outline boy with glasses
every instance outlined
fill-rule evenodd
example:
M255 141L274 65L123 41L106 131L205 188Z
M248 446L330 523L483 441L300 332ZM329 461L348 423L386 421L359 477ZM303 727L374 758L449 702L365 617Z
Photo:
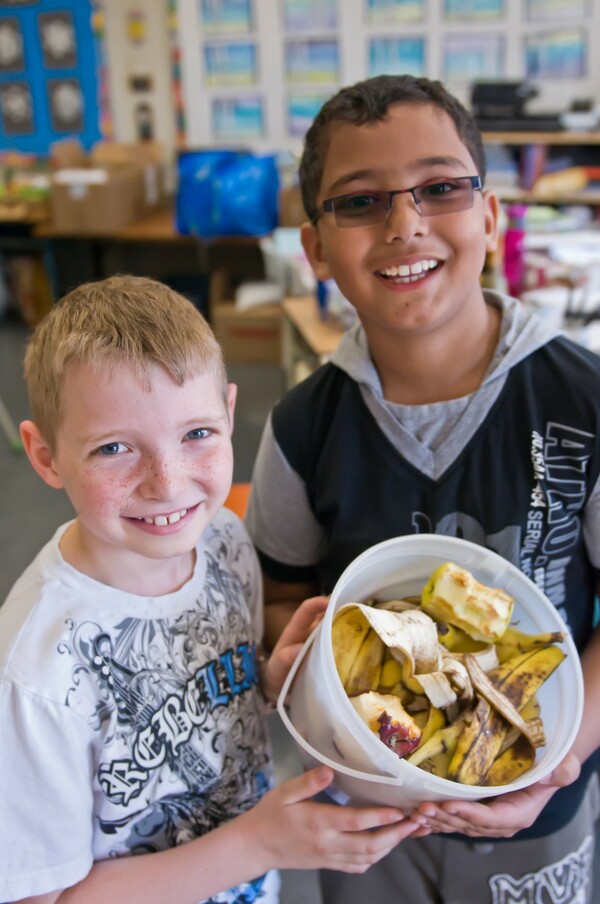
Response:
M485 160L480 134L472 117L438 82L407 76L381 76L342 90L324 105L307 134L299 172L308 222L301 228L304 248L318 279L333 278L359 314L359 324L345 335L331 361L284 396L275 407L266 426L255 469L247 523L259 553L265 579L268 635L272 644L301 600L319 593L330 593L341 572L363 549L392 536L421 532L460 536L498 551L537 581L565 618L581 651L586 683L586 713L573 750L546 783L483 803L422 804L416 816L422 827L366 875L346 881L339 873L322 873L324 904L397 899L405 904L521 901L590 902L596 787L593 758L600 739L600 724L594 715L600 698L600 632L593 628L594 597L600 574L600 360L525 312L517 300L481 289L480 278L486 255L497 245L498 200L484 188Z

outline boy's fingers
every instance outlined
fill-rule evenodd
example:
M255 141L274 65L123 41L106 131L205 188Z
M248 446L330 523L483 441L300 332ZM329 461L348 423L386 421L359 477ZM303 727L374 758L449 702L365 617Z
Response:
M328 787L333 779L333 770L325 766L320 766L286 781L279 789L282 793L282 801L284 805L292 805L308 799Z
M284 629L280 638L274 648L273 652L295 643L303 644L322 618L327 605L327 598L322 596L308 599L294 612L289 622Z
M390 827L401 823L405 824L409 821L400 810L390 807L372 807L358 808L350 807L337 807L335 811L339 814L338 827L340 831L352 833L373 832L373 830L385 831ZM413 829L417 827L416 823L411 823Z
M572 783L578 778L581 770L581 765L578 759L573 754L569 753L559 764L552 773L541 780L539 784L557 787L563 787Z

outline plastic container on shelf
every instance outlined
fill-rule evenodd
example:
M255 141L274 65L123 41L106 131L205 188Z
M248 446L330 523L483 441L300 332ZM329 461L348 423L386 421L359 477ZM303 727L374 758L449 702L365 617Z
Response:
M504 273L508 294L518 298L525 286L525 218L527 209L525 205L510 205L507 210L508 222L504 238Z
M295 741L302 761L308 767L326 763L336 772L331 795L342 803L395 805L409 810L423 800L476 800L523 788L549 774L564 756L573 741L581 719L583 703L583 679L578 655L570 634L556 609L530 579L505 559L484 547L460 539L430 534L392 538L366 550L344 571L333 591L325 616L305 645L288 676L277 703L280 716ZM468 786L435 776L397 757L362 721L346 694L337 673L331 639L333 617L343 605L372 598L389 599L419 594L434 569L449 560L469 569L480 582L502 588L515 597L514 621L526 632L563 631L566 658L538 692L547 744L537 752L537 761L529 771L510 784L492 787Z

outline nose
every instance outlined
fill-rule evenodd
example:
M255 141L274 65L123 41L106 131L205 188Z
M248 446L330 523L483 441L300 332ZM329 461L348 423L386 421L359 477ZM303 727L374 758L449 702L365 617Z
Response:
M426 235L429 229L427 218L422 215L414 198L410 192L395 194L392 201L385 224L386 241L390 242L400 240L407 242L413 238Z
M186 480L185 471L180 461L172 456L166 455L153 455L145 460L142 466L143 470L140 476L139 491L144 498L164 501L175 500L184 487Z

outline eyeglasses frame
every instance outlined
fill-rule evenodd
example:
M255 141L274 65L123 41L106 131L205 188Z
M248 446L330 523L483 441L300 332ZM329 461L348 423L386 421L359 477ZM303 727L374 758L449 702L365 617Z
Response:
M478 176L460 176L451 178L435 180L408 188L397 190L373 190L380 194L387 195L387 203L383 205L388 217L391 210L394 197L401 194L411 193L416 209L420 212L421 200L417 198L415 192L430 185L446 181L468 181L473 191L483 190L482 177ZM335 213L335 202L352 194L361 194L360 190L354 193L347 193L323 200L321 208L311 220L314 226L323 213L330 212ZM443 210L438 214L429 214L427 217L443 215ZM368 195L369 190L363 192ZM469 208L462 208L466 210L471 208L472 203ZM344 229L353 227L340 227ZM359 221L356 226L360 225L360 217ZM426 215L421 213L422 217Z

